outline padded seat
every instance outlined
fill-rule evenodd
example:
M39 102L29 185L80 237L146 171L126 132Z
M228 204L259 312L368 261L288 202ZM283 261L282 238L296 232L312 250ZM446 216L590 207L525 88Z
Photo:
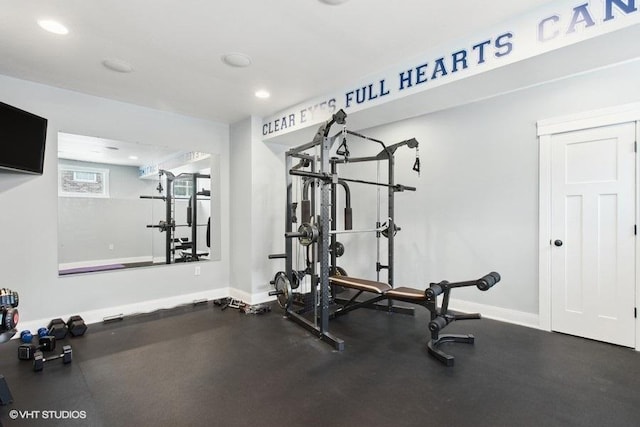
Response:
M341 286L347 288L368 292L376 293L381 295L386 293L392 289L391 286L385 283L368 280L365 279L353 278L346 276L332 276L330 279L330 285Z
M400 299L420 301L426 301L425 291L412 288L404 287L399 287L392 289L388 290L385 294L388 298L393 299Z

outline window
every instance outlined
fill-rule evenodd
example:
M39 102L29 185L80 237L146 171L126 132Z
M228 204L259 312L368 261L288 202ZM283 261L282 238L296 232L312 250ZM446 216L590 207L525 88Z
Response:
M179 198L189 198L194 194L193 187L193 180L181 179L183 180L175 180L173 183L173 193L174 197Z
M109 198L109 169L103 169L66 165L59 165L59 196L68 197L84 197Z

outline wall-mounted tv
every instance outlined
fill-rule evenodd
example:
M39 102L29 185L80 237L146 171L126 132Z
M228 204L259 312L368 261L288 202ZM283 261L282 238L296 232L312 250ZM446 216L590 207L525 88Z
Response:
M34 174L42 174L44 161L47 124L47 119L35 115L4 103L0 102L0 168Z

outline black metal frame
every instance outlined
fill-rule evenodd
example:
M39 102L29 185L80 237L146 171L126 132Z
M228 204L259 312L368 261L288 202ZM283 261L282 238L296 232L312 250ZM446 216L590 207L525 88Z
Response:
M210 174L190 173L182 173L176 176L172 172L164 170L159 170L159 176L166 176L166 196L140 196L140 198L147 199L162 199L165 203L165 219L166 229L160 231L166 231L165 242L165 263L170 264L174 262L175 256L175 250L174 246L175 240L175 229L176 225L173 210L173 205L175 197L173 193L173 184L175 180L191 179L193 192L189 200L190 211L188 225L191 229L191 253L183 251L183 254L188 255L188 261L200 261L200 256L197 252L197 228L199 225L197 221L197 200L210 200L209 198L201 199L197 197L206 195L197 191L199 179L210 179ZM148 228L158 228L158 225L147 225Z
M293 282L293 237L298 237L293 228L293 203L292 176L298 176L310 179L310 185L320 185L319 218L315 191L311 194L310 205L311 218L317 223L319 238L312 246L311 262L306 271L311 277L313 307L320 307L320 311L314 314L313 322L290 306L285 308L285 316L295 322L339 350L344 350L344 341L329 332L329 319L335 315L330 312L330 306L334 301L330 292L329 277L336 273L337 254L329 248L335 247L337 240L336 233L337 215L337 186L341 185L345 189L347 201L351 201L348 182L382 186L388 188L388 209L389 225L387 263L384 267L378 261L376 267L378 274L381 269L386 269L388 273L388 282L393 288L394 262L394 197L396 192L415 191L415 188L396 184L394 180L394 153L401 146L417 147L418 143L415 139L406 140L388 147L381 141L345 129L334 136L329 136L330 129L335 123L345 125L346 114L341 109L319 128L313 141L291 149L285 154L286 182L285 232L285 254L270 256L270 258L285 258L285 275ZM337 139L343 132L381 144L383 149L377 156L343 159L330 157L330 152ZM339 164L388 160L388 183L382 183L352 179L338 178L338 168ZM384 296L363 302L350 301L340 309L342 313L363 307L375 307L375 303L385 299ZM385 309L391 311L413 313L413 309L393 307L390 301ZM320 158L305 152L319 146ZM350 227L350 202L344 216ZM320 290L320 301L316 300L318 286ZM300 162L294 167L294 159ZM311 170L300 170L305 167ZM378 230L377 237L381 236Z

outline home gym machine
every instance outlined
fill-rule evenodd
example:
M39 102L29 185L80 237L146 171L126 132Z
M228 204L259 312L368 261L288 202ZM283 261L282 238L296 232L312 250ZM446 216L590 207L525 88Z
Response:
M387 263L381 264L379 248L376 269L378 276L381 270L387 270L387 283L393 286L394 266L394 236L400 229L395 222L395 193L416 190L416 188L395 183L394 176L395 162L394 155L397 149L404 146L417 149L419 143L413 138L388 146L381 141L346 129L346 113L341 109L321 126L312 142L293 148L286 153L285 162L287 171L286 182L287 190L285 220L285 253L268 255L270 259L285 258L285 271L277 273L272 283L276 289L270 295L276 295L288 318L304 327L339 350L344 349L344 342L330 333L328 329L329 320L333 315L332 305L339 301L331 290L330 277L347 274L337 264L337 259L344 251L344 246L337 241L337 235L344 233L375 233L378 240L382 236L388 238ZM388 190L388 221L382 225L379 220L374 229L352 230L351 192L349 187L351 183L379 186ZM337 175L340 164L388 161L388 181L384 183L357 179L341 178ZM350 157L346 136L357 137L380 145L383 149L376 156L364 157ZM298 204L293 201L293 177L300 177L303 181L303 199L301 203L301 224L295 232L292 225L297 222L296 210ZM307 265L303 271L295 271L293 267L293 239L297 239L307 252ZM346 201L343 230L337 230L337 186L344 188ZM311 278L311 292L305 295L294 295L293 290L297 289L302 278L307 275ZM396 307L389 301L385 308L390 311L414 312L411 308ZM342 125L343 129L334 136L329 136L330 130L334 124ZM319 185L319 215L315 190L308 197L309 189ZM334 154L343 157L331 157L331 152L336 141L342 141ZM419 173L419 161L417 157L413 168ZM311 150L319 150L320 155L310 154ZM309 320L308 312L313 309L313 317Z
M382 308L391 312L412 313L414 309L394 306L393 301L421 305L430 311L429 329L431 337L427 344L428 353L448 366L454 365L454 357L439 349L441 344L450 342L474 343L474 335L440 335L441 331L454 320L480 319L480 314L459 314L448 311L450 293L453 288L474 286L485 292L501 280L500 274L492 272L476 280L452 283L447 281L432 283L424 290L405 287L394 288L394 236L400 229L394 221L395 193L416 190L415 188L394 183L395 151L403 146L417 149L413 171L420 172L418 142L413 138L388 146L381 141L346 129L346 113L341 109L319 128L312 142L290 149L285 156L286 175L285 254L270 254L268 259L285 259L285 271L278 272L271 283L276 289L268 294L276 296L287 317L340 351L344 349L344 341L329 332L329 320L360 308ZM337 264L337 259L344 251L344 246L337 242L338 233L376 232L378 245L376 267L377 281L350 277ZM351 192L348 183L356 183L386 187L388 191L388 221L384 224L380 223L379 213L375 230L352 230ZM338 175L338 165L369 161L388 161L388 182L384 183L364 180L343 178ZM383 150L376 156L351 158L346 139L347 135L353 136L380 144ZM297 202L293 201L293 176L304 179L301 206L301 224L295 232L292 225L297 223ZM302 270L293 269L293 239L297 239L306 252L306 268ZM337 188L340 184L345 190L344 230L337 230ZM380 236L388 238L387 262L384 266L380 261ZM296 292L305 276L310 276L311 288L309 293ZM347 300L336 297L338 287L356 293ZM320 200L318 214L315 189L309 196L309 187L319 186ZM328 135L333 124L343 125L342 131L333 136ZM334 145L340 137L342 142L334 153L341 157L330 157ZM387 270L387 282L380 282L380 270ZM438 308L438 296L442 301ZM319 155L310 151L319 151ZM379 304L386 300L388 304Z
M203 257L208 255L208 251L198 251L197 247L198 237L197 228L206 226L206 246L210 248L210 216L206 224L198 224L197 205L197 200L210 200L210 190L197 191L199 180L204 179L210 179L210 175L195 173L182 173L176 176L171 172L164 170L159 170L159 178L166 177L166 195L162 194L164 190L161 181L157 188L160 195L156 196L140 196L141 199L159 199L165 201L165 219L156 224L145 225L149 228L157 228L161 232L166 232L165 239L165 263L198 261ZM175 204L177 197L174 190L174 184L178 181L186 181L190 182L191 193L189 197L187 209L187 224L176 224L176 211ZM191 227L191 240L179 238L175 236L176 227ZM176 251L180 251L181 256L176 259Z

